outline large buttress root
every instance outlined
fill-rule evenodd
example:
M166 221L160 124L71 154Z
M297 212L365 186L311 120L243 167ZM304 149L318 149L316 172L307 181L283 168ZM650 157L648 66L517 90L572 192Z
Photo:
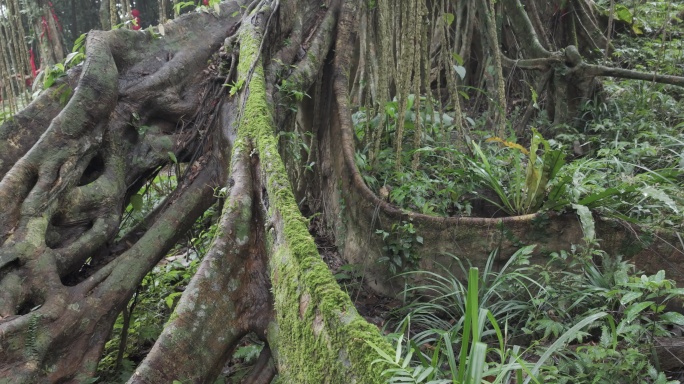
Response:
M295 201L283 162L278 152L273 115L259 48L272 8L262 7L252 17L244 21L239 32L240 62L237 70L240 81L246 84L240 103L238 136L232 157L230 197L224 209L220 226L221 238L215 241L158 342L131 379L129 383L150 383L175 379L202 382L211 379L227 354L235 347L241 336L253 331L267 342L267 354L262 357L265 362L272 353L280 377L284 382L319 383L331 379L335 382L381 382L376 372L379 366L371 367L374 355L366 340L386 348L376 328L365 322L357 313L348 296L342 292L322 260ZM172 368L160 369L166 359L179 353L195 357ZM274 371L255 372L251 382L269 382ZM222 314L221 320L207 322L204 318L212 314L211 305ZM262 279L270 274L270 285ZM204 324L208 329L197 329L198 324ZM223 336L216 341L217 331Z
M219 236L215 239L209 252L185 292L161 335L144 361L128 383L159 383L177 380L192 382L204 382L216 376L236 345L245 334L251 331L263 337L267 324L271 317L271 298L266 267L263 236L264 228L260 210L256 206L256 191L262 190L255 185L254 168L247 147L239 141L233 157L230 181L232 185L218 229ZM167 361L174 361L173 366L168 366Z
M145 275L166 253L214 201L213 190L225 177L217 147L197 145L201 136L211 136L219 121L194 119L203 100L215 103L206 109L210 115L217 108L213 83L201 72L208 59L238 27L241 2L222 3L220 14L194 14L166 25L164 37L126 30L90 33L87 42L87 58L81 69L71 73L64 87L48 90L22 113L0 127L0 201L7 202L0 216L0 378L15 382L80 382L92 376L114 321ZM137 234L124 236L127 242L114 242L128 199L169 160L170 152L183 161L192 160L191 170L144 227L139 227ZM58 100L65 89L76 89L63 109ZM79 272L85 262L91 267L87 272ZM188 124L176 124L183 119Z
M65 85L74 92L65 108L60 107L58 90L50 90L14 120L0 127L0 200L18 202L0 215L0 380L20 382L82 382L93 375L113 323L145 275L214 201L214 191L225 185L229 192L215 241L159 339L129 382L209 381L216 376L242 336L251 331L268 343L249 382L266 383L277 373L287 382L318 383L330 378L346 382L376 382L379 366L371 367L374 356L366 340L387 348L376 328L363 321L322 262L295 200L277 145L275 126L292 120L273 113L274 100L285 100L288 95L273 96L278 82L284 79L298 88L308 89L319 77L331 44L341 1L331 1L325 9L318 0L291 2L222 3L220 14L193 14L165 25L163 36L122 30L89 34L87 59L80 73L73 70ZM189 169L173 193L131 230L118 236L123 211L132 196L169 161L170 153ZM208 79L201 69L224 41L240 49L229 53L232 60L228 78ZM310 50L305 56L279 41L278 31ZM267 49L278 61L266 76L262 56ZM233 84L238 96L229 98L218 80Z

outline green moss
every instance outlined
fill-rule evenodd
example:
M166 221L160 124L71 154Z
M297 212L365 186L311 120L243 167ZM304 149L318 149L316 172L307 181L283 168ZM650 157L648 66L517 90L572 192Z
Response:
M375 327L369 324L359 316L347 294L341 290L328 268L321 260L314 242L308 231L306 219L300 213L287 177L287 172L278 151L272 115L266 96L266 89L262 64L258 54L260 38L250 23L244 23L240 35L240 61L237 72L246 82L244 108L238 132L238 137L252 142L260 158L262 170L266 176L267 190L271 204L272 214L278 213L282 219L284 239L275 247L270 259L270 268L276 314L277 332L275 350L277 350L279 374L283 382L314 383L338 382L343 383L357 382L364 383L382 382L377 372L382 370L381 366L370 366L377 356L365 341L371 341L390 350L389 345L384 341ZM251 79L245 78L253 67ZM235 152L246 149L236 145Z

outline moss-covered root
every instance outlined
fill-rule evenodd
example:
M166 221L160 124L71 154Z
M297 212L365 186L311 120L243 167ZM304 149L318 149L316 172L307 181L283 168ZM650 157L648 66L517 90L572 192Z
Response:
M390 350L377 329L359 316L347 294L340 289L328 268L321 260L312 237L308 233L307 224L297 207L283 162L278 153L272 114L268 104L262 64L259 58L259 48L263 32L254 26L263 24L246 21L241 28L239 75L246 85L244 109L238 135L253 140L259 161L268 200L264 199L261 205L266 211L267 221L273 224L267 236L269 264L276 315L267 336L276 360L279 376L285 383L378 383L382 381L378 373L384 367L371 364L376 357L368 341Z

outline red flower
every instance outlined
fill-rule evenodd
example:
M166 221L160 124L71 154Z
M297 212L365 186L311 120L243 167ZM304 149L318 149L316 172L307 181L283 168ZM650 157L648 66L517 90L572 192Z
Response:
M140 30L141 28L140 12L136 9L131 9L131 11L130 12L134 22L132 26L131 25L131 29L136 30Z
M140 30L141 28L141 22L139 17L135 17L134 20L135 22L132 27L133 30Z
M209 1L207 0L203 0L203 5L208 6L209 5Z

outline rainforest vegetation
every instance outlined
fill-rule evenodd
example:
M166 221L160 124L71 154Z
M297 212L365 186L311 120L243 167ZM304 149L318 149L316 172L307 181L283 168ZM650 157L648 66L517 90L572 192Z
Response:
M634 0L223 0L0 0L0 383L678 383L684 375L684 237L684 3Z

